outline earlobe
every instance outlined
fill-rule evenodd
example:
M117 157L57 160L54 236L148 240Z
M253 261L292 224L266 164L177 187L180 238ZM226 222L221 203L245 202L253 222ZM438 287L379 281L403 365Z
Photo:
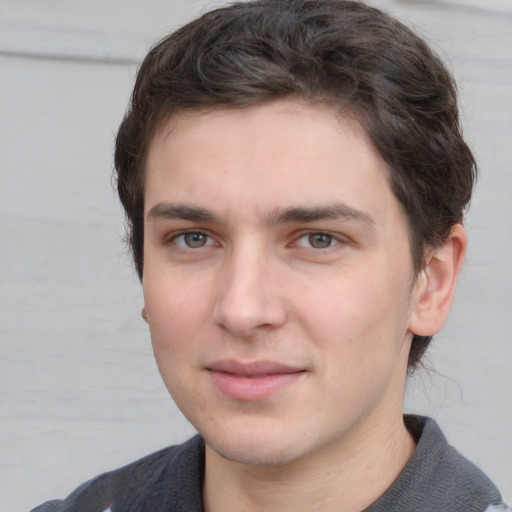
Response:
M452 229L448 238L443 245L429 252L425 266L418 277L415 287L411 314L408 329L412 333L421 336L430 336L438 332L444 324L448 315L452 302L459 274L463 263L467 245L467 235L462 225L456 224Z

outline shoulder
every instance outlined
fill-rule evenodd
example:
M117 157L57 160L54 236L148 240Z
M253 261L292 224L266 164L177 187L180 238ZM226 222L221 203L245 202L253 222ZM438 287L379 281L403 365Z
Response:
M204 467L204 445L201 437L197 436L183 444L169 447L149 455L123 467L100 475L81 485L65 499L49 501L35 508L30 512L97 512L134 511L141 512L145 510L156 512L168 509L168 504L181 501L187 506L181 510L195 511L201 500L200 492Z
M418 512L425 512L435 510L449 510L453 512L493 512L492 506L502 506L502 500L499 491L485 474L449 444L435 421L429 418L414 416L406 416L405 421L410 432L417 440L417 447L409 462L392 486L376 503L369 508L367 512L378 512L392 510L414 510ZM505 511L506 509L495 509Z

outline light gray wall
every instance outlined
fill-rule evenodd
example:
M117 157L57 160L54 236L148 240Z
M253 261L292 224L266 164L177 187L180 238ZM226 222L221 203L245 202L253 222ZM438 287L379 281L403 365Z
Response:
M68 494L79 483L104 470L121 465L160 447L186 439L192 431L168 398L153 361L146 326L140 318L141 292L122 242L122 215L110 185L113 137L126 105L137 64L151 43L194 14L204 2L185 0L74 1L0 1L0 336L0 510L25 510L45 499ZM435 372L421 372L410 382L406 408L436 416L451 442L492 476L508 499L512 501L512 335L512 171L512 1L424 1L384 0L374 1L414 25L448 61L460 82L465 130L480 162L481 176L468 221L470 248L453 312L445 330L436 338L429 357Z

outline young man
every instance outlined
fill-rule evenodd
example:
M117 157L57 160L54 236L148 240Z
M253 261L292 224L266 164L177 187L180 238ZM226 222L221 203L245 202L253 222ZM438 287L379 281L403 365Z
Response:
M157 363L169 393L200 434L181 446L169 448L83 484L66 499L43 504L37 511L279 511L477 511L506 509L496 488L481 472L449 446L433 420L402 415L405 380L447 317L466 247L463 214L471 196L476 164L460 133L455 88L451 76L424 42L395 20L361 3L339 0L259 0L215 10L175 32L152 49L140 68L130 106L117 135L115 159L119 194L127 215L131 248L144 291L143 317L148 322Z

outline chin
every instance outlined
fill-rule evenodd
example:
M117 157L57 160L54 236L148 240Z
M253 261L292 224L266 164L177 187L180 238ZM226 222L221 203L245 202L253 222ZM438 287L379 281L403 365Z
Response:
M292 443L289 434L283 436L282 431L279 436L276 432L267 432L265 436L261 430L257 432L251 432L245 431L242 435L238 434L233 434L232 431L220 436L214 435L203 435L206 444L217 454L225 459L242 464L254 466L282 466L290 463L299 458L300 454L296 453L296 449L301 443Z
M274 467L287 465L297 458L288 450L283 448L282 446L275 450L268 446L262 448L259 444L255 443L251 446L234 446L225 444L213 443L206 440L211 449L215 451L220 456L225 459L241 464L252 466L272 466Z

